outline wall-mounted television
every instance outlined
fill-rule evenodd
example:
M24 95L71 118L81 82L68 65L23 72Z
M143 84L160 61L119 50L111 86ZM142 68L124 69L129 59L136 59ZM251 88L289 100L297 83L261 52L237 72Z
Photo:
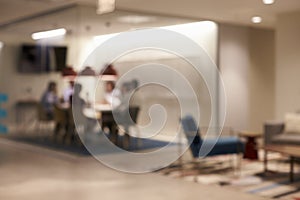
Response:
M22 73L44 73L51 72L60 71L66 66L67 52L67 47L65 46L43 45L31 45L25 44L21 46L20 53L20 61L18 65L18 71Z

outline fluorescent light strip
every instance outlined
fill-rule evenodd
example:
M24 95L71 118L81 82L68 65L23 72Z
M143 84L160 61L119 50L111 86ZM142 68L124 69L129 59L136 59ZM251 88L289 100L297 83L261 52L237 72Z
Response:
M49 30L50 31L37 32L32 34L32 39L36 40L48 38L60 36L65 35L67 31L66 30L65 28L59 28L61 29Z

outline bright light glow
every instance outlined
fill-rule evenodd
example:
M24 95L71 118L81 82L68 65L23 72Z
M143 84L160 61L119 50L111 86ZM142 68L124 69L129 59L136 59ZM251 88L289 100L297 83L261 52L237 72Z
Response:
M197 22L173 25L169 26L159 27L157 28L168 29L166 30L174 31L185 36L189 38L198 44L207 48L205 49L214 61L216 59L215 50L215 41L217 40L217 36L218 26L215 22L211 21L201 21ZM119 59L119 61L125 61L139 60L145 58L145 59L170 58L174 58L175 55L168 53L160 51L150 51L142 50L126 55ZM111 38L121 33L115 33L113 34L94 36L92 42L94 49ZM198 56L198 52L186 52L186 55L193 57L196 53ZM140 28L135 30L140 31L142 35L144 28ZM175 45L171 39L169 45ZM89 64L93 66L95 64L91 63ZM105 64L107 63L102 63Z
M119 33L112 33L114 34L110 34L102 35L94 36L93 39L96 43L98 45L102 44L102 43L111 38L117 35Z
M253 18L251 19L253 23L257 24L262 22L262 18L259 16L253 16L255 17L251 17Z
M116 81L117 79L117 77L113 75L102 75L101 78L102 81Z
M263 3L267 5L273 4L275 1L276 0L263 0Z
M0 42L0 49L2 49L4 45L4 44L1 40Z
M155 17L149 16L133 15L129 15L127 16L122 16L118 18L118 21L123 23L127 23L138 24L143 23L150 22L155 20Z
M199 22L195 22L183 24L174 25L162 27L162 28L178 32L179 33L184 33L188 35L196 32L198 32L194 30L197 28L200 28L204 30L204 31L211 32L211 31L216 29L217 27L216 23L212 21L201 21Z
M36 40L48 38L54 37L61 36L65 35L67 31L65 30L67 29L61 28L60 29L50 30L49 31L37 32L32 34L32 39Z
M97 14L102 14L112 12L115 10L115 0L98 0Z

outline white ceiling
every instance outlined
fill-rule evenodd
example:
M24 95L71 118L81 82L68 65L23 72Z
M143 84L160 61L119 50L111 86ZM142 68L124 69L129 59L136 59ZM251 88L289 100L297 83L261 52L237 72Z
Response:
M300 0L276 0L276 3L272 5L264 5L261 0L179 0L117 0L117 10L126 10L149 14L149 13L161 15L166 15L191 18L196 19L208 19L226 23L238 24L271 28L276 26L276 16L281 13L300 10ZM51 12L64 6L76 3L96 6L97 0L0 0L0 27L6 24L12 23L34 15L47 12ZM259 15L263 17L263 22L257 25L253 25L250 20L253 15Z
M70 35L78 36L81 35L87 37L106 34L121 32L139 28L150 27L157 27L191 22L194 20L172 17L162 16L142 15L138 13L117 10L115 12L103 15L97 15L94 7L88 6L77 6L45 15L24 20L7 26L2 26L0 29L0 36L9 35L9 36L14 35L18 38L21 34L23 36L19 38L30 39L31 41L30 35L34 32L65 27ZM141 16L146 17L149 21L138 23L132 23L121 21L124 17L129 17L134 15L134 17Z
M251 22L251 17L255 15L259 15L263 17L263 22L255 26L266 27L275 27L276 23L276 16L281 13L299 10L300 12L300 0L276 0L275 4L271 5L264 5L261 0L183 0L138 0L117 0L119 8L126 9L165 14L197 18L201 18L213 20L220 22L238 24L249 25L254 26Z
M74 1L70 0L0 0L0 23L1 25L15 21L35 14L40 13L46 12L50 10L55 9L62 6L68 5L72 2Z

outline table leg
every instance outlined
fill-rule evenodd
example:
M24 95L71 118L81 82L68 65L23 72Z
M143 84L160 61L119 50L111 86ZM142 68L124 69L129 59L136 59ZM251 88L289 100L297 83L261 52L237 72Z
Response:
M290 158L290 182L293 183L294 181L294 158L292 155Z
M267 150L264 150L264 172L267 173L268 169L267 168L268 160L267 156L268 152Z

